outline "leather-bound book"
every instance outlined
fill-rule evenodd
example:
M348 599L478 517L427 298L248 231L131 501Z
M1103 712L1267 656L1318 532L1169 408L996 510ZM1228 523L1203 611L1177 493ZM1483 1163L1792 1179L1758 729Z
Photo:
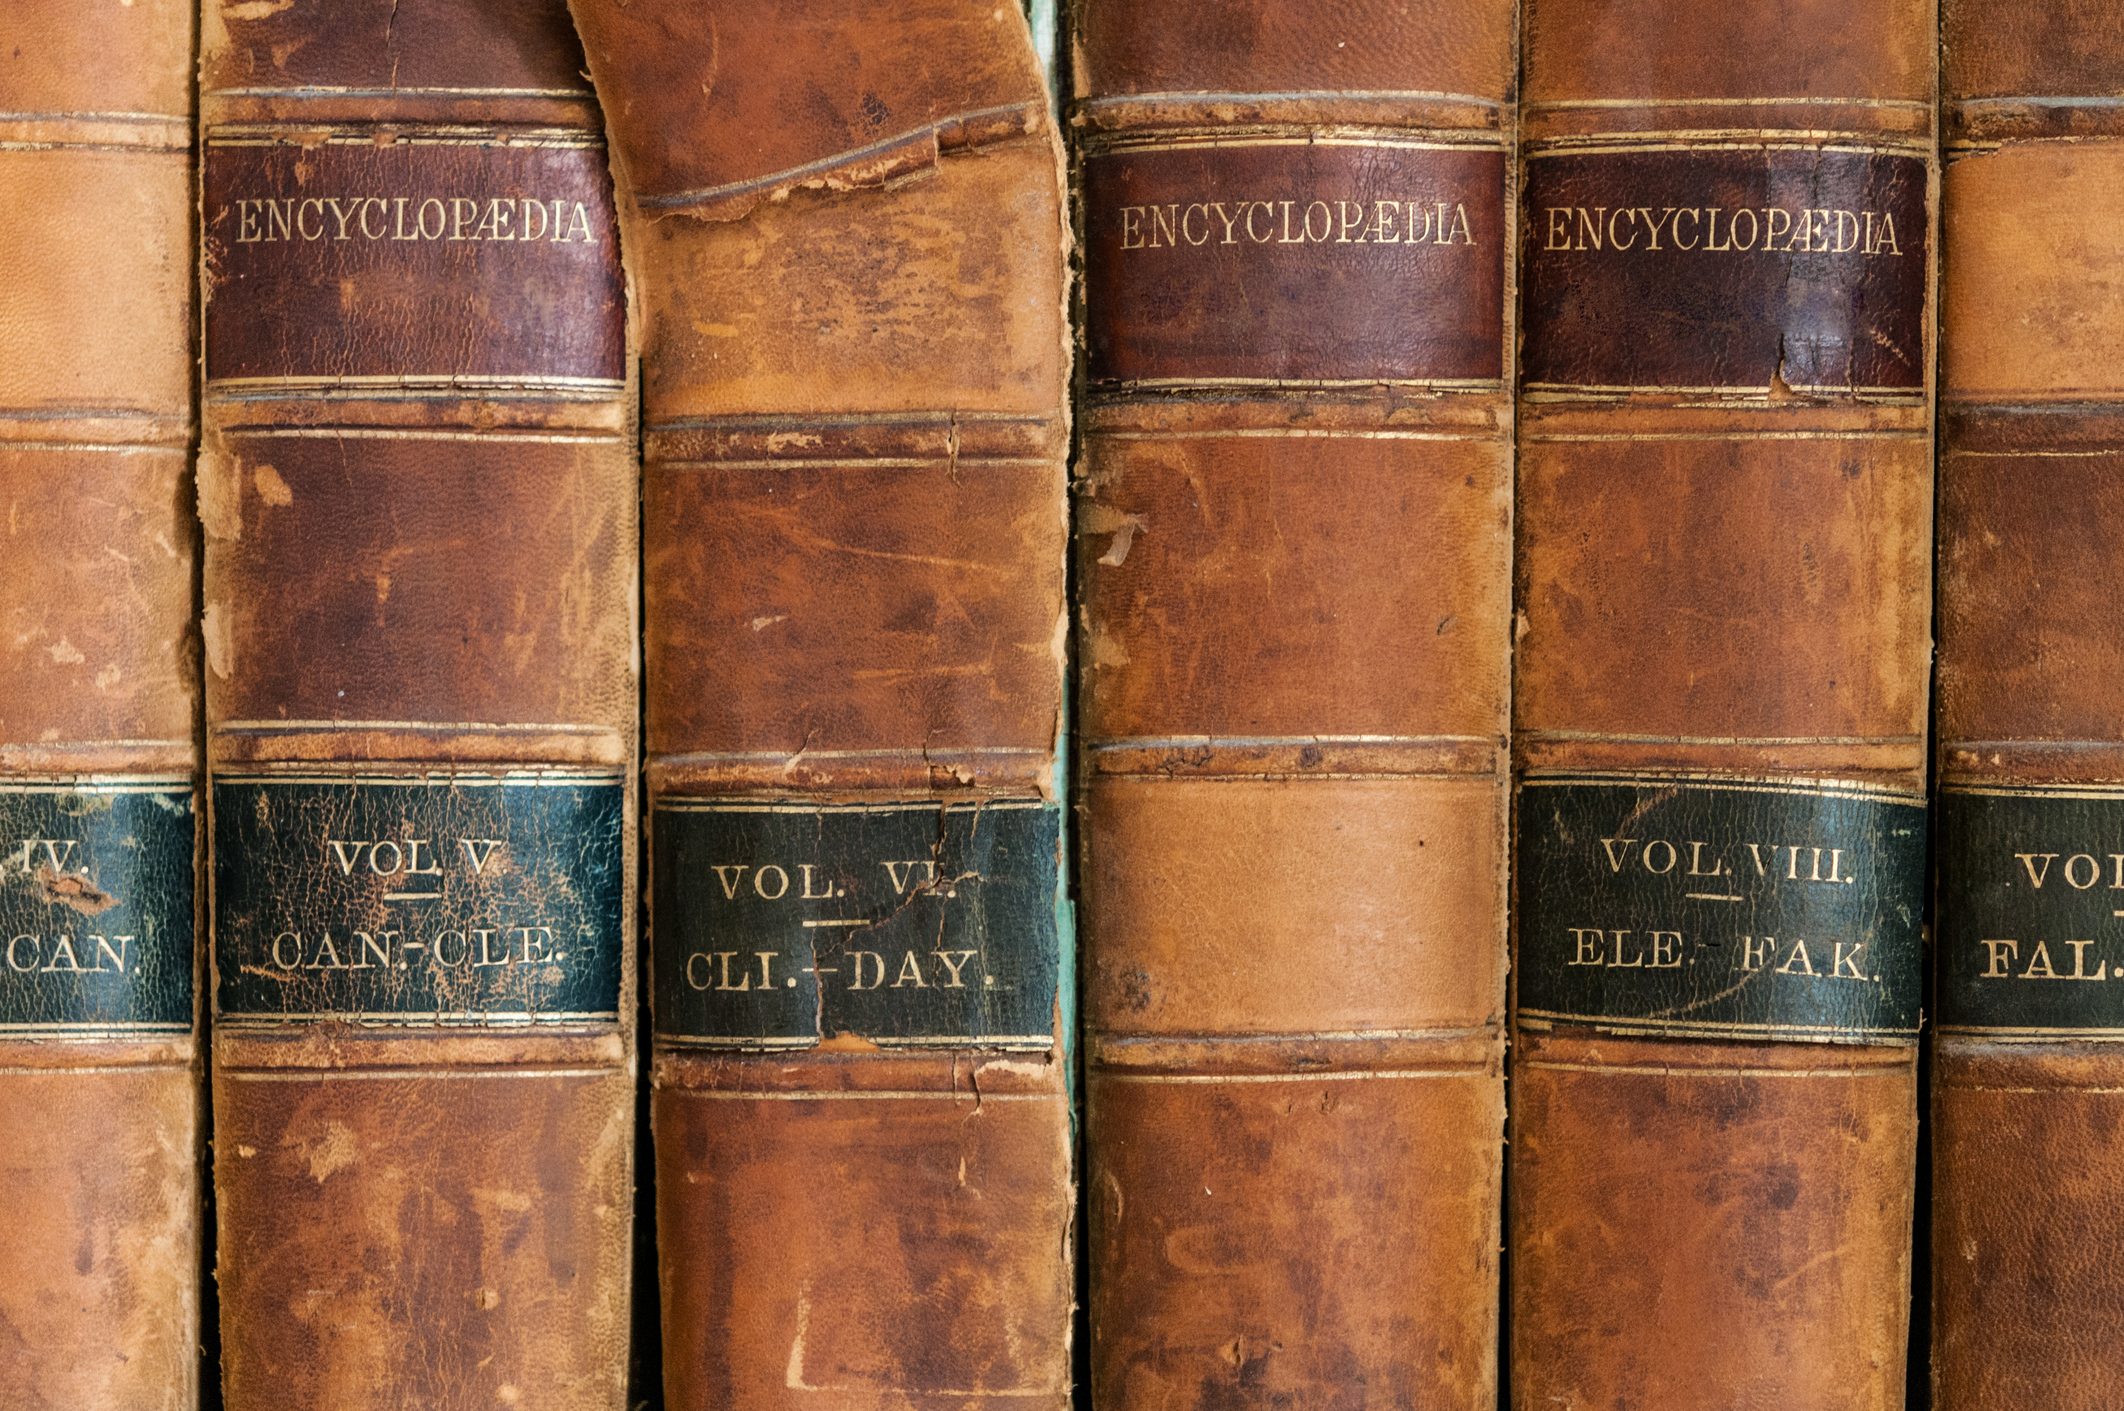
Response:
M1531 0L1525 6L1515 729L1516 809L1513 1096L1508 1253L1511 1400L1517 1411L1684 1411L1773 1406L1796 1411L1889 1411L1905 1401L1915 1167L1931 551L1931 314L1936 38L1930 0Z
M1073 1192L1065 1044L1067 939L1058 917L1062 814L1055 776L1062 666L1067 365L1063 189L1057 137L1024 17L1013 0L573 0L622 174L643 309L645 591L654 1137L665 1401L670 1410L1061 1408L1069 1403Z
M1514 5L1505 0L1297 6L1265 0L1086 0L1076 9L1073 123L1081 194L1086 392L1078 489L1090 1357L1095 1404L1118 1411L1285 1406L1489 1411L1497 1395L1499 1190L1502 1162L1509 626Z
M637 497L625 300L611 183L594 99L562 0L301 0L206 6L202 31L204 392L200 467L212 893L214 1158L224 1391L229 1411L618 1411L627 1377L635 1060L632 1033Z
M1940 568L1932 1166L1933 1404L1940 1411L2107 1411L2124 1385L2124 1274L2109 1227L2124 1178L2124 858L2124 624L2115 611L2124 568L2124 154L2124 5L2048 0L2011 9L1953 0L1944 5Z
M0 41L0 858L0 1396L0 1406L28 1411L184 1411L197 1403L200 1269L200 1080L195 1024L197 669L189 448L192 433L191 144L192 0L140 0L128 7L63 0L13 0Z

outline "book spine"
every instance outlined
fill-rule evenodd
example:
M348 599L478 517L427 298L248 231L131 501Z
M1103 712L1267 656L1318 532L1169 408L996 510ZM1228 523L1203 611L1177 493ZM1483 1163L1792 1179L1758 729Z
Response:
M1673 0L1527 0L1524 25L1522 347L1520 372L1514 1095L1509 1234L1512 1405L1687 1411L1746 1403L1884 1411L1904 1404L1915 1152L1930 590L1932 282L1936 38L1931 0L1696 4Z
M2124 554L2124 380L2114 358L2124 314L2117 221L2124 208L2124 72L2113 13L2048 0L2018 13L1952 0L1944 6L1940 575L1932 1184L1932 1404L1941 1411L2036 1407L2080 1411L2113 1405L2124 1362L2101 1312L2124 1299L2124 1283L2095 1210L2124 1175L2110 1132L2124 1091L2124 963L2124 735L2115 704L2124 650L2111 599Z
M1254 0L1085 0L1076 7L1074 109L1085 268L1085 403L1078 495L1091 1372L1096 1403L1116 1409L1266 1405L1488 1408L1496 1404L1504 998L1512 391L1514 5L1502 0L1320 9Z
M624 1404L632 1188L636 484L625 306L614 203L594 99L561 1L337 0L331 6L207 6L202 13L203 441L201 455L213 964L215 1159L224 1391L230 1411L387 1411L414 1405L616 1409Z
M670 1407L1063 1408L1070 1400L1072 1178L1067 1073L1068 937L1058 915L1063 816L1056 779L1064 618L1066 397L1065 220L1058 139L1023 13L985 0L699 6L688 0L574 0L633 214L644 306L646 650L654 1050L652 1083L666 1399Z
M23 0L10 7L0 84L0 549L0 986L0 1196L9 1231L0 1241L0 1405L177 1411L197 1405L201 1254L200 1085L196 1015L198 699L189 462L192 433L191 142L193 23L190 0L143 0L128 8Z

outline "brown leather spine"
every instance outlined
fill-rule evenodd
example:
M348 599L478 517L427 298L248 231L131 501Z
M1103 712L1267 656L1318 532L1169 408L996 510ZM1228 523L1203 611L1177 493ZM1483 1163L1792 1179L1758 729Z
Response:
M646 654L655 1029L652 1079L666 1403L674 1411L720 1408L1061 1408L1069 1402L1072 1180L1057 908L1061 810L1053 774L1061 685L1066 424L1065 221L1056 135L1020 7L983 0L573 0L628 192L644 300Z
M0 57L0 580L0 1150L0 1405L31 1411L187 1411L197 1405L201 1250L200 1109L196 990L197 674L189 472L191 434L191 68L194 32L190 0L148 0L126 7L25 0L10 7Z
M1091 1373L1099 1407L1489 1408L1496 1402L1503 1047L1511 425L1508 342L1513 236L1514 6L1506 0L1295 6L1251 0L1080 0L1073 25L1088 384L1078 496Z
M1932 1387L1938 1411L2087 1410L2115 1405L2124 1359L2114 1334L2124 1283L2100 1211L2124 1175L2113 1133L2124 1108L2124 1009L2104 992L2121 959L2116 878L2124 747L2116 706L2124 649L2113 606L2124 559L2124 386L2115 359L2124 313L2115 273L2124 250L2116 225L2124 179L2124 52L2118 49L2119 6L2047 0L2015 11L1951 0L1943 6L1942 425L1938 732L1937 1011L1933 1052Z
M1936 50L1932 0L1526 0L1524 17L1522 325L1514 752L1519 773L1510 1238L1511 1405L1524 1411L1680 1411L1775 1405L1795 1411L1886 1411L1904 1404L1913 1191L1930 571L1931 235Z
M561 0L361 0L265 5L207 0L202 32L205 616L213 887L215 1152L224 1391L230 1411L621 1407L625 1403L632 1206L636 463L619 235L598 114Z

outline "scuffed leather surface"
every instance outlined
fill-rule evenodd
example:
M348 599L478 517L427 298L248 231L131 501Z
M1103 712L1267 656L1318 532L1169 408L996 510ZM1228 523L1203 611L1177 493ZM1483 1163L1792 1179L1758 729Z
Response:
M11 1208L8 1231L0 1246L0 1403L24 1411L184 1411L196 1405L199 1241L199 1088L194 1070L182 1063L162 1067L138 1066L90 1075L30 1069L0 1073L0 1188ZM0 1050L0 1061L15 1066L16 1056Z
M1086 167L1087 339L1092 352L1078 501L1091 1364L1093 1403L1116 1410L1408 1406L1488 1411L1496 1399L1505 837L1503 741L1509 670L1509 388L1503 381L1515 221L1501 220L1511 121L1513 6L1499 3L1093 0L1075 8L1075 125ZM1132 276L1118 203L1356 198L1464 202L1474 245L1429 252L1323 243L1267 251L1204 243ZM1324 138L1352 143L1317 159L1299 154ZM1449 142L1453 153L1364 145Z
M286 282L207 278L206 413L200 465L210 763L217 775L293 775L319 782L592 764L624 778L634 759L636 495L617 230L599 202L596 259L516 278L526 246L486 241L471 258L372 248L359 261L312 244L266 246ZM293 1010L221 1028L214 1039L221 1373L229 1411L618 1411L628 1396L634 1133L633 787L621 812L618 1023L590 1014L561 1025L372 1028ZM367 168L441 192L528 180L558 150L599 188L599 131L560 0L306 0L269 4L208 0L202 23L205 142L261 142L306 195L345 169L308 148L326 137L394 148ZM306 884L301 864L332 866L311 848L277 872L293 916L383 907L369 878L356 904ZM246 315L239 301L312 288L322 274L348 318L302 303ZM574 329L539 348L509 330ZM231 332L276 327L247 347Z
M631 204L643 297L648 778L655 799L741 795L786 805L1051 799L1061 686L1067 377L1065 219L1058 145L1020 8L986 1L574 0ZM665 1398L672 1411L770 1407L898 1411L1069 1405L1073 1181L1061 1014L1052 1047L1007 1056L933 1041L925 1051L881 1049L853 1036L779 1052L661 1048L654 1077Z
M624 1405L633 1102L630 1074L618 1068L574 1076L427 1076L349 1080L288 1070L219 1074L216 1109L224 1391L229 1407L313 1407L341 1411L395 1411L404 1406L584 1408Z
M2124 744L2114 691L2124 652L2113 609L2124 558L2116 516L2124 483L2124 387L2115 364L2124 303L2116 283L2118 184L2124 161L2124 66L2114 5L2046 0L2014 10L1949 0L1943 6L1946 166L1943 187L1939 768L1943 786L2030 791L2005 803L2056 815L2041 791L2124 782ZM2124 1281L2105 1214L2119 1179L2118 1094L2124 1083L2113 1043L2058 1034L2013 1041L1961 1029L1936 1031L1933 1052L1932 1387L1936 1411L2093 1411L2113 1405L2124 1376L2124 1351L2113 1334L2124 1305ZM2115 924L2100 890L2077 900L2099 951ZM1981 935L2042 935L2045 909L2021 905L2006 891L2014 928ZM1940 855L1939 906L1990 874L1948 876L1954 855ZM1969 844L2004 862L2031 844L1992 833Z
M1895 1411L1903 1405L1916 1125L1914 1050L1666 1043L1521 1035L1514 1049L1511 1248L1514 1295L1514 1406L1749 1411Z
M1931 560L1930 383L1892 394L1768 385L1709 359L1686 384L1728 388L1715 397L1662 387L1522 395L1515 755L1524 770L1867 782L1914 794L1923 782ZM1916 1129L1916 1069L1909 1046L1602 1039L1583 1029L1520 1030L1514 1057L1509 1263L1514 1411L1899 1410L1904 1398ZM1936 32L1930 0L1692 4L1666 0L1527 0L1524 149L1708 147L1707 164L1762 142L1923 151L1932 130ZM1916 367L1931 368L1931 309L1895 315L1917 331ZM1583 335L1642 339L1655 319Z
M1454 0L1333 0L1296 7L1269 0L1088 0L1077 7L1079 97L1190 93L1258 94L1305 91L1327 96L1356 93L1422 90L1503 99L1509 87L1514 53L1512 26L1501 9Z
M692 1060L686 1075L666 1056L653 1103L658 1152L667 1404L677 1407L845 1408L849 1411L935 1411L967 1407L1068 1407L1069 1358L1059 1319L1070 1303L1071 1270L1065 1238L1074 1202L1067 1147L1057 1139L1066 1106L1048 1057L966 1057L864 1061L854 1056L787 1065L754 1059Z
M21 778L59 784L106 774L156 777L181 796L198 773L194 558L186 448L191 434L191 97L193 14L188 0L136 0L130 5L21 0L8 6L0 53L0 786ZM0 1405L25 1411L190 1411L197 1403L200 1301L200 1100L195 1039L181 1032L86 1041L0 1040ZM167 875L192 863L180 822L152 877L182 886L127 898L171 928L157 959L188 967L194 923L184 904L193 877ZM164 988L163 1018L190 1015ZM158 977L189 993L188 974Z
M721 196L737 197L734 212L800 184L873 182L889 171L934 162L939 148L979 135L1038 131L1041 83L1021 15L1008 6L939 0L713 0L684 8L660 4L578 4L575 12L636 194L649 209L687 208Z

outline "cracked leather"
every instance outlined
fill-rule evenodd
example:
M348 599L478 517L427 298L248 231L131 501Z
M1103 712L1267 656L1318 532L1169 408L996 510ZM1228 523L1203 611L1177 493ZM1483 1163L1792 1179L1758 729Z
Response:
M1936 890L1938 1026L1933 1036L1932 1391L1938 1411L2092 1411L2115 1403L2124 1357L2113 1333L2124 1281L2104 1212L2124 1175L2115 1129L2124 1112L2124 1001L2113 995L2120 935L2114 872L2124 794L2124 741L2115 704L2124 651L2112 604L2124 546L2124 387L2115 356L2124 310L2115 281L2124 159L2123 66L2115 7L2046 0L2014 10L1951 0L1944 4L1942 401Z
M1056 911L1067 384L1065 214L1057 139L1021 8L971 0L575 0L592 74L611 121L644 302L646 723L655 884L651 914L657 1017L653 1082L666 1405L676 1411L737 1406L879 1411L1068 1405L1073 1191ZM984 978L1026 987L1023 1009L990 1005Z
M1929 649L1932 317L1928 294L1937 34L1931 0L1531 0L1524 7L1523 218L1515 762L1522 775L1510 1186L1511 1404L1520 1411L1686 1411L1760 1405L1803 1411L1898 1411L1905 1401L1917 1120L1914 1010ZM1583 785L1581 812L1556 806Z
M1509 660L1513 5L1482 0L1294 6L1258 0L1090 0L1075 7L1072 131L1080 155L1088 374L1078 505L1091 1374L1094 1404L1114 1408L1490 1408L1496 1399L1506 842L1504 756Z
M205 0L201 15L204 420L198 501L205 532L205 668L213 810L216 1180L223 1395L230 1411L619 1410L627 1397L636 1062L633 1038L636 464L619 234L596 106L562 0L362 0L285 4Z
M188 451L193 428L191 239L193 18L190 0L85 6L66 0L22 0L9 6L0 58L0 470L0 1008L0 1195L9 1213L0 1245L0 1405L31 1411L188 1411L197 1404L201 1269L201 1077L196 1035L197 635Z

